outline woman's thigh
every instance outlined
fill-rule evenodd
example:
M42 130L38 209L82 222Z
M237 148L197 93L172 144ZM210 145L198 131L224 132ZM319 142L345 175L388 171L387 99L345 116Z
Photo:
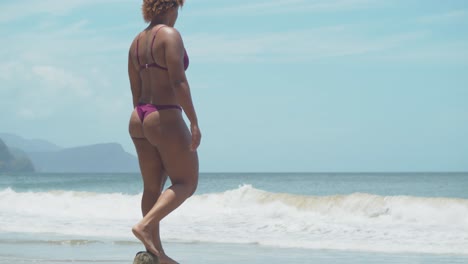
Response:
M132 138L134 144L136 149L140 168L143 180L144 188L151 191L155 193L159 193L162 189L165 182L166 177L161 157L157 148L150 143L146 138Z
M172 183L183 183L196 184L198 177L198 171L199 167L198 160L198 153L190 150L191 138L191 134L182 118L178 119L174 119L168 122L152 122L153 116L148 116L144 124L144 133L149 142L156 145L161 157L164 168L171 179ZM158 124L157 126L153 126L152 124ZM156 114L153 118L157 118Z

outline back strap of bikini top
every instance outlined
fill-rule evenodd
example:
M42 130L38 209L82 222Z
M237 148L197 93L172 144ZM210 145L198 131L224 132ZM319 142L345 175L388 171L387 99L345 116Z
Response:
M153 54L153 47L155 39L157 34L161 28L165 27L165 25L164 25L160 27L159 27L156 31L153 37L151 45L151 56L153 60L154 64L158 65L159 66L158 64L157 64ZM160 66L161 68L165 68L161 66Z
M151 65L151 66L155 66L160 68L162 69L166 69L166 68L161 66L156 63L153 52L153 47L155 39L157 34L161 28L165 27L165 25L164 25L157 29L153 37L151 44L151 56L153 60L153 63L149 64L141 65L139 57L139 40L140 36L137 37L136 49L136 53L138 65L140 65L140 67L145 68L146 65L146 68Z

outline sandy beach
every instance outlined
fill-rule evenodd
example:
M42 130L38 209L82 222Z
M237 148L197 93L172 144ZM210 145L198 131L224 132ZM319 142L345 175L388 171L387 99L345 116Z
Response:
M285 263L292 264L314 263L347 264L354 263L358 264L385 263L397 264L438 263L456 264L468 263L468 256L436 254L424 254L402 253L395 254L383 253L327 250L295 249L265 247L253 245L211 243L186 243L172 242L166 244L166 252L181 263L195 264L248 263L262 264L266 263L275 264ZM135 253L143 249L138 242L114 242L78 240L54 239L43 239L36 237L26 238L16 234L10 234L8 238L2 239L0 243L0 263L10 264L15 263L42 263L46 264L77 263L113 263L117 264L132 263Z

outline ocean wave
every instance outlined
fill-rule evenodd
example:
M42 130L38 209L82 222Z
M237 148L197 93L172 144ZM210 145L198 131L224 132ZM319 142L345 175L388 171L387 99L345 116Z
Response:
M61 245L78 246L94 244L100 243L104 243L105 242L96 240L76 239L65 239L60 240L54 239L47 240L33 239L0 239L0 244L6 244L10 245L14 244L19 245L35 245L39 244L54 245Z
M176 241L197 242L251 243L279 247L314 248L395 252L406 251L415 252L468 254L468 200L451 198L433 198L406 196L384 196L362 193L355 193L347 195L319 196L307 196L273 193L257 189L249 185L243 185L236 189L218 193L213 193L193 196L179 208L162 221L161 235L163 239ZM131 226L140 219L140 195L65 191L33 192L17 192L8 188L0 191L0 232L45 233L54 233L62 235L111 238L120 241L135 241L130 231ZM78 239L69 241L95 241Z

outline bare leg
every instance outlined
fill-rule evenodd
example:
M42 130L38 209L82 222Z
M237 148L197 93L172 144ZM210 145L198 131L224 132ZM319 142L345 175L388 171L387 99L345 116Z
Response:
M129 126L129 132L133 140L138 156L139 163L144 184L143 195L141 202L141 208L143 216L147 214L159 198L167 178L167 174L165 173L161 158L158 151L144 136L142 123L135 111L131 115ZM159 253L158 257L161 264L173 264L177 262L165 255L160 238L159 227L159 223L156 223L150 236L153 239L151 243Z
M145 216L139 224L146 226L152 225L153 223L157 223L179 206L189 197L193 194L193 186L189 184L174 184L163 193L160 197L157 202L149 212Z
M154 230L161 220L171 212L183 203L186 199L192 195L196 187L196 183L185 182L174 184L162 194L156 203L140 222L133 227L132 230L136 237L138 237L148 249L151 253L158 255L159 253L156 248L156 245L151 243L153 239Z
M144 190L143 193L141 204L141 206L143 217L147 214L156 202L160 195L161 191L158 192L160 193L155 193L151 191L147 190ZM160 239L159 228L159 223L156 223L154 227L152 236L153 238L153 243L158 251L163 252L163 249L162 244Z
M162 175L161 188L156 192L149 190L144 190L142 200L142 211L144 217L153 206L156 202L160 196L162 190L163 190L165 183L167 179L167 175L163 171ZM153 239L153 243L155 247L159 252L158 258L160 264L177 264L177 262L165 254L160 237L159 223L155 223L152 235Z
M158 192L151 191L151 190L144 189L143 193L142 202L141 204L143 216L145 216L156 202L159 197L162 190L167 179L167 175L163 173L162 177L161 188ZM159 228L159 223L157 223L152 226L154 227L152 235L153 239L153 243L156 249L159 253L158 257L160 264L177 264L177 262L165 254L161 241L160 237Z
M160 195L165 181L167 177L164 173L162 162L159 154L156 148L149 143L145 138L132 138L137 151L139 163L144 185L141 203L141 208L143 216L146 215L156 202ZM153 234L151 235L154 245L158 251L162 251L162 245L159 234L159 223L153 230Z
M163 170L162 162L155 148L144 138L134 138L133 140L136 147L139 158L139 161L142 174L144 187L141 203L141 209L144 217L156 203L161 193L168 176ZM151 237L154 247L153 251L146 245L147 250L158 256L160 264L177 264L177 262L165 254L160 237L159 226L159 222L152 224L153 227ZM154 249L156 249L156 253Z
M147 122L150 124L157 124L157 122L150 122L151 115L145 119L144 128L148 140L152 145L157 146L162 158L164 166L173 184L160 196L156 203L140 222L135 225L132 229L133 233L147 246L149 251L157 255L158 253L156 247L152 241L152 236L154 233L154 228L162 219L179 206L189 197L193 194L197 186L198 176L198 153L189 151L189 146L191 139L190 133L182 119L178 121L165 125L163 128L157 127L146 126Z

